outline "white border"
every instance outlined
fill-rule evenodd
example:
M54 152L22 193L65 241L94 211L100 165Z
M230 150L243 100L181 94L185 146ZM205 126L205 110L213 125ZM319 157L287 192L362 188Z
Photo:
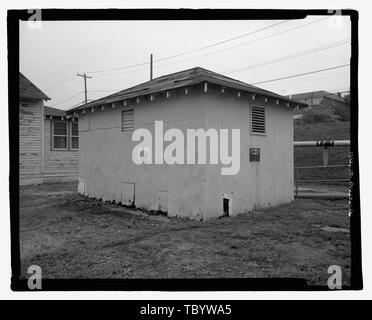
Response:
M360 0L337 0L315 0L310 3L286 0L276 1L252 0L248 2L244 1L201 1L156 1L115 1L111 0L103 1L65 0L45 1L5 0L0 2L1 9L0 14L1 23L0 44L0 73L4 76L0 82L1 92L0 96L3 115L0 119L1 150L2 150L0 171L1 179L1 202L3 211L0 217L0 233L1 237L0 246L2 262L0 266L0 298L5 299L372 299L372 291L372 233L370 229L372 225L372 200L369 189L372 179L370 162L372 158L370 138L370 123L372 118L370 73L372 57L370 34L372 27L371 11L372 5L370 1ZM312 9L327 8L333 9L344 8L352 8L359 11L359 71L359 149L361 198L362 218L362 231L364 291L314 292L169 292L30 292L17 293L10 290L10 239L8 179L9 169L9 158L5 150L9 150L8 142L7 85L7 49L6 10L20 8L135 8L249 8L253 8Z

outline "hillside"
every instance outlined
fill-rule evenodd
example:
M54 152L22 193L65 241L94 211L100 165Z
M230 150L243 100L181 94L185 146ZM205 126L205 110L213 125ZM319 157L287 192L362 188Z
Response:
M294 129L294 141L323 140L350 140L350 122L322 122L324 123L306 124L295 124ZM323 148L317 147L298 147L294 149L294 159L295 167L304 166L321 166L323 163ZM342 179L348 177L348 168L332 168L327 169L301 169L301 179ZM349 147L334 147L329 149L329 165L335 165L348 164L349 160Z

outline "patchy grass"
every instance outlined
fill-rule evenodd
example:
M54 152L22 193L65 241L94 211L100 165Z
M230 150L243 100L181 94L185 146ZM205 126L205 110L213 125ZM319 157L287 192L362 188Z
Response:
M293 203L234 217L209 220L204 222L150 215L137 210L100 202L81 197L72 191L76 189L76 184L55 184L22 188L20 200L20 234L22 275L27 276L27 267L32 264L39 265L42 269L44 278L187 278L294 277L305 278L309 284L325 285L328 277L327 268L334 264L342 266L344 284L350 284L350 234L324 231L320 228L327 226L349 228L348 205L347 200L297 200Z

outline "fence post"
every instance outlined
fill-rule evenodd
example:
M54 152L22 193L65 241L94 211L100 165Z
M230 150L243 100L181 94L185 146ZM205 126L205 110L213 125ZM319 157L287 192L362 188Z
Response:
M326 147L324 147L323 152L323 167L329 166L328 165L328 161L329 149Z
M298 196L299 179L299 168L296 168L296 175L295 173L296 179L296 190L295 195Z

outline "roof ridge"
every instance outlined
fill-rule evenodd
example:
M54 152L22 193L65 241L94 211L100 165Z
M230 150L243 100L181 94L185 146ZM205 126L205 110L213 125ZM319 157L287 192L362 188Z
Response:
M151 80L146 81L135 85L131 87L123 89L108 95L97 99L90 102L99 102L100 100L109 98L117 94L120 94L121 92L128 91L135 88L140 86L144 86L147 84L159 79L171 76L177 74L193 70L194 69L202 69L204 68L198 67L194 67L189 69L183 70L169 74L168 74L154 78ZM68 109L65 111L72 110L79 107L78 105L78 107L74 107L70 109ZM207 70L207 69L203 69L205 70Z
M320 93L331 94L331 93L325 90L317 90L313 91L309 91L303 92L292 94L292 96L297 95L302 95L316 93Z
M187 86L192 86L204 81L220 85L258 94L267 95L277 99L281 99L291 103L295 101L284 96L255 86L236 79L231 78L219 73L200 67L194 67L189 69L179 71L161 76L153 79L119 91L115 93L108 95L83 105L71 108L68 111L74 110L87 107L94 107L101 104L110 103L121 100L130 99L140 96L146 95Z

